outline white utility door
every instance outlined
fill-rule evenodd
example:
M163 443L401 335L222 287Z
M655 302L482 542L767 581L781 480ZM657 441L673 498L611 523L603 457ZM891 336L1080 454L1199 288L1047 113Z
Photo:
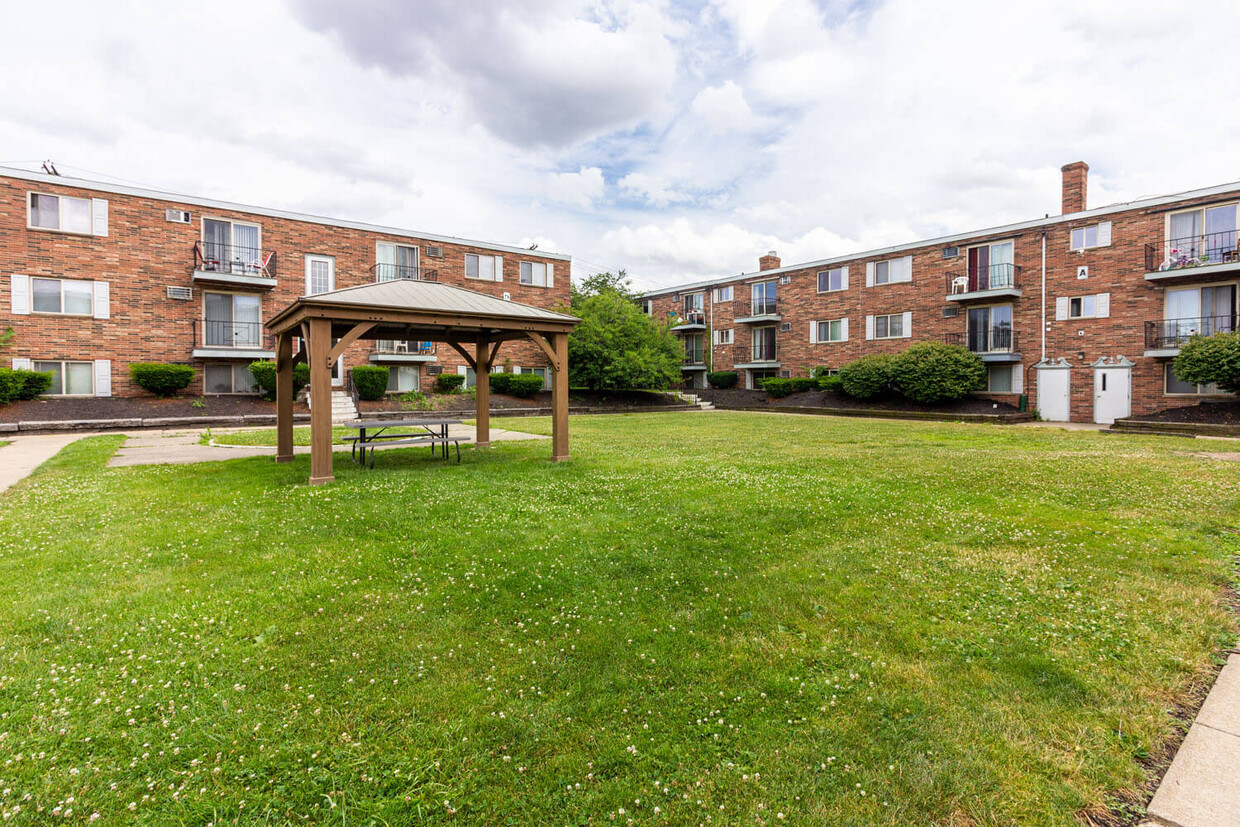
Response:
M343 387L344 381L343 354L332 364L331 375L331 385L334 387ZM332 348L340 341L337 339L332 339Z
M1120 418L1129 417L1131 404L1131 369L1126 367L1096 367L1094 371L1094 423L1109 424Z
M1070 370L1063 368L1044 368L1037 370L1037 410L1041 420L1052 421L1070 421Z

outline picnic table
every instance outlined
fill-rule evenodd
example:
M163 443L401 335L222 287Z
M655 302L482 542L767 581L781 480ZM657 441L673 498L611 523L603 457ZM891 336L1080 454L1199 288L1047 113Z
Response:
M449 445L455 445L458 463L460 462L460 437L449 436L449 425L459 423L458 419L411 419L357 420L341 423L341 426L358 430L359 435L355 437L344 437L345 441L351 443L351 457L362 465L366 466L366 450L370 449L370 467L374 467L374 454L376 447L392 445L430 445L432 456L436 456L436 448L441 446L443 458L448 459Z

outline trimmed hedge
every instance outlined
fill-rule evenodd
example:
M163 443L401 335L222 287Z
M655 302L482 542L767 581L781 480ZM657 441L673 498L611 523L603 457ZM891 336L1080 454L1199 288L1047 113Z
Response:
M177 392L188 386L193 379L194 373L193 367L188 365L150 362L152 363L130 363L129 368L130 377L134 384L162 398L174 396Z
M508 394L510 391L510 383L515 374L510 373L491 373L489 379L489 388L492 393Z
M441 393L453 393L458 391L464 383L466 377L460 374L450 373L441 373L436 379L435 386L437 391Z
M711 387L717 389L728 389L736 386L739 379L739 374L734 371L719 371L708 373L706 378Z
M386 393L389 379L389 370L386 366L370 365L361 365L352 369L351 373L353 384L357 391L360 400L373 401L383 399Z
M892 356L885 354L871 354L860 358L842 367L839 374L842 389L848 396L859 399L873 399L880 398L890 393L892 389Z
M769 378L761 381L761 385L764 391L772 398L782 398L791 394L794 389L792 379L782 378Z
M797 377L791 379L792 387L793 392L803 392L815 389L817 385L816 379L808 377Z
M264 398L269 401L274 401L276 397L276 366L274 361L256 361L249 364L248 368L258 387L263 393ZM308 363L298 363L293 370L293 389L294 397L309 383L310 373Z
M535 374L513 374L510 379L508 393L514 396L522 398L530 398L543 390L544 382L542 377Z
M20 369L0 368L0 404L5 404L12 401L29 401L44 393L50 388L54 374L50 372L39 372L31 370Z
M927 341L912 346L893 357L890 364L890 374L893 387L908 399L923 404L933 404L961 399L974 391L986 389L986 366L978 355L959 345L951 345L944 342Z
M828 376L821 376L818 380L818 386L820 390L831 392L840 392L842 389L842 381L838 375L832 375Z

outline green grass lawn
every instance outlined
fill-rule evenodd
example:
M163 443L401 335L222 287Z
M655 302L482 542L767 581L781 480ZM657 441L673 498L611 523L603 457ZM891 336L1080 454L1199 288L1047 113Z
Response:
M574 417L572 463L551 464L547 441L498 443L455 464L415 450L382 452L373 471L337 456L335 485L307 487L308 456L283 466L263 457L189 466L103 469L121 436L80 440L0 499L0 811L15 824L42 824L71 809L71 821L105 824L265 824L1070 825L1143 779L1140 760L1174 731L1168 711L1203 676L1237 629L1219 601L1240 548L1240 466L1196 456L1206 442L988 426L720 413ZM496 426L549 432L549 420L518 419Z

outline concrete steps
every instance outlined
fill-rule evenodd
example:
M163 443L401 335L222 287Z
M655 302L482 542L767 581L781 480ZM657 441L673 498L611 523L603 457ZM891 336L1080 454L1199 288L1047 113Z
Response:
M697 395L690 392L678 391L673 393L673 397L687 404L696 406L702 410L715 410L713 402L701 400Z
M332 414L331 418L333 423L339 423L358 419L358 411L350 394L343 390L334 388L332 392ZM307 393L306 400L307 406L310 406L310 398Z

